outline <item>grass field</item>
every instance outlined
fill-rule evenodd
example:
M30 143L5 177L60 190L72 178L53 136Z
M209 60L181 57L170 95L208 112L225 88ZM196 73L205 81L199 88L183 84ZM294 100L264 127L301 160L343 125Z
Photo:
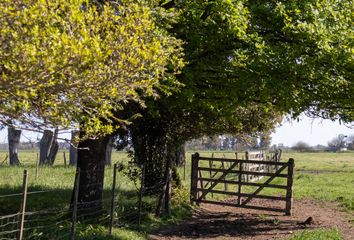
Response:
M295 159L294 197L298 199L309 198L325 201L334 201L339 203L344 211L348 212L353 216L352 220L354 224L354 152L336 153L283 153L282 159L286 160L291 157ZM40 167L37 180L36 177L35 164L38 152L34 151L22 151L18 154L21 161L21 167L10 167L5 164L0 165L0 215L16 213L20 204L20 197L13 197L1 198L1 195L20 193L21 191L23 169L27 169L29 173L29 191L54 191L41 194L30 195L28 199L28 211L36 211L55 207L63 209L69 205L75 170L71 167L63 168L63 152L59 152L54 167ZM183 208L175 207L171 217L155 218L151 213L144 215L140 230L136 230L136 225L128 221L122 228L114 229L114 237L107 238L101 228L93 229L82 228L80 235L82 239L146 239L146 233L164 224L174 223L189 215L189 208L185 204ZM137 188L127 177L119 172L118 177L118 188L120 192L117 197L121 207L119 211L135 212ZM296 233L292 239L341 239L340 234L333 230L320 230L316 231L307 231L300 233ZM104 193L109 197L112 179L112 168L106 168ZM121 152L114 152L112 162L126 162L128 154ZM190 176L190 157L192 153L188 152L186 156L188 161L186 179L182 184L189 190ZM188 190L174 193L179 196L174 198L179 201L174 204L178 206L188 198ZM213 156L218 157L235 158L234 152L216 152ZM153 212L153 205L157 199L146 199L148 211ZM6 152L2 151L0 155L0 164L5 158ZM199 152L203 156L211 156L211 152ZM183 179L183 169L180 169L180 174ZM329 238L325 236L335 236L335 238ZM133 213L132 218L137 217ZM278 192L268 192L274 194Z

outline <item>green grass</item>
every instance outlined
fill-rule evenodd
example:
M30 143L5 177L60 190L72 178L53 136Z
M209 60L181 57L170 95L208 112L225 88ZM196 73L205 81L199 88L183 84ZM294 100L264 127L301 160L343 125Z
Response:
M311 230L301 231L294 234L295 235L288 240L341 240L343 239L341 234L335 229L318 229L316 230Z
M353 212L354 210L354 152L346 152L342 153L290 153L284 154L283 158L286 159L292 156L295 160L295 179L294 181L295 185L294 196L296 199L311 198L326 201L335 201L341 204L346 211Z
M75 171L75 167L63 168L63 152L59 152L54 167L39 166L38 178L36 175L36 166L37 152L32 151L20 151L19 156L21 163L21 167L11 167L6 164L0 164L0 216L4 215L18 213L22 197L18 195L5 197L1 196L15 194L20 194L22 190L23 170L27 169L29 178L28 187L28 192L41 191L45 191L45 193L35 194L28 195L26 208L26 212L36 212L45 209L51 209L57 211L62 211L69 208L72 193ZM129 179L122 172L118 172L117 177L116 206L117 224L123 227L114 229L112 237L107 237L107 226L101 226L86 224L78 224L78 231L79 239L145 239L147 238L145 233L166 224L173 224L191 215L191 207L185 203L188 195L183 191L179 191L175 194L183 195L174 200L171 217L163 216L160 218L155 217L153 213L155 209L157 198L147 196L143 198L143 209L142 222L139 229L137 223L138 215L137 202L138 190L134 182ZM106 167L104 185L104 198L105 208L108 212L110 204L113 167ZM27 228L31 228L37 224L53 224L52 219L58 220L58 216L50 215L36 215L28 218ZM48 239L48 232L40 229L35 231L31 231L26 235L27 239ZM62 228L62 231L55 229L51 234L52 238L56 238L56 234L66 233L70 232L70 220L61 224L64 226L53 226L56 228ZM126 153L120 152L114 152L112 158L113 163L120 162L127 163L128 157ZM0 155L0 159L5 159L7 152L1 150ZM67 219L71 217L64 214L62 219ZM46 222L38 222L42 217ZM181 201L176 203L176 199ZM0 227L3 223L4 222L0 222ZM68 159L67 151L66 155Z

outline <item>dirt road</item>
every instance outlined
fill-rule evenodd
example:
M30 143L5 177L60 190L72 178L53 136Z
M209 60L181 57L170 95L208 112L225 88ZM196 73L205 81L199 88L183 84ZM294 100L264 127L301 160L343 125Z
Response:
M344 236L346 240L354 240L354 223L350 223L350 218L353 222L354 217L339 210L339 206L334 203L322 202L316 202L312 200L302 200L300 201L295 201L293 207L293 216L285 216L282 214L266 212L255 210L243 209L232 207L226 207L207 204L202 204L201 207L196 209L192 217L176 225L164 227L150 235L151 239L158 240L197 239L201 239L205 240L212 239L228 240L233 239L250 239L255 240L278 239L285 239L290 236L296 231L305 229L328 228L337 228ZM260 200L255 200L255 204L262 206L270 206L273 204Z

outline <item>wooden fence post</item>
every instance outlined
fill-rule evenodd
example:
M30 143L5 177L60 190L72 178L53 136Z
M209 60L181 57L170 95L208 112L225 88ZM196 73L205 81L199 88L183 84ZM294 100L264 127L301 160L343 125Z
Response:
M145 173L146 165L144 164L146 164L144 161L142 169L141 184L139 191L138 208L138 228L140 228L141 220L142 204L143 193L144 189Z
M35 176L35 180L37 180L39 176L39 156L37 151L36 157L37 155L36 162L36 169Z
M80 169L81 168L78 168L75 177L75 183L74 181L75 187L74 195L73 208L72 220L71 235L71 240L75 240L76 236L76 231L77 213L78 197L79 187Z
M292 215L292 211L293 195L293 187L294 169L294 159L292 158L290 158L288 162L288 171L287 184L286 203L286 215L288 216Z
M183 165L183 178L185 182L186 180L186 158Z
M241 194L242 182L242 162L239 163L239 167L238 182L238 193ZM241 197L242 196L238 195L238 205L241 205Z
M112 235L112 231L114 222L114 217L115 199L115 195L116 183L116 179L117 163L114 164L113 173L112 191L111 194L111 201L110 218L109 234L110 236Z
M245 153L245 160L249 160L249 153L247 150ZM250 164L248 163L246 163L246 171L250 171ZM248 173L246 176L246 181L249 182L250 180L250 176Z
M213 161L211 160L207 161L209 162L209 168L212 168L213 166ZM209 177L211 180L212 176L212 171L209 171ZM214 198L213 192L212 194L211 192L211 197ZM212 160L214 157L214 153L212 153Z
M63 154L64 168L68 167L67 166L67 162L65 150L64 149Z
M24 170L23 177L23 183L22 194L23 192L20 208L18 223L18 229L19 231L17 235L17 240L22 240L23 238L24 223L26 206L27 195L28 177L27 170Z
M191 173L191 179L190 196L190 202L193 203L193 202L198 200L197 190L198 180L198 169L199 157L199 153L196 153L192 155Z

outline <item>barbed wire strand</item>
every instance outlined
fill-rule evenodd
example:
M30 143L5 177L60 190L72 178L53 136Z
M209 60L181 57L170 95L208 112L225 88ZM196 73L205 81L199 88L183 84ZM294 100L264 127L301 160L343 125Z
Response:
M4 231L0 232L0 235L6 235L14 233L16 233L20 230L17 229L16 230Z

